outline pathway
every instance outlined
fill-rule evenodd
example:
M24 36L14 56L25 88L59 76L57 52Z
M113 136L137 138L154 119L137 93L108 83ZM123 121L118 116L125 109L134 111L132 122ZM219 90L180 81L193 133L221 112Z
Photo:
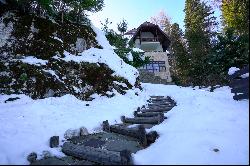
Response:
M122 124L109 125L109 123L107 120L103 122L103 132L97 133L81 136L74 137L68 140L63 144L62 148L62 152L66 154L66 157L60 158L55 157L51 157L45 158L41 160L36 160L30 164L33 165L54 165L58 164L63 165L94 165L98 164L105 165L132 165L133 163L131 153L135 153L140 150L147 148L150 144L154 143L159 136L156 131L146 132L146 129L152 128L155 125L162 123L168 117L164 117L164 113L169 111L177 104L170 97L158 96L152 96L148 102L147 106L143 106L137 109L134 113L134 117L131 118L123 116L121 118Z

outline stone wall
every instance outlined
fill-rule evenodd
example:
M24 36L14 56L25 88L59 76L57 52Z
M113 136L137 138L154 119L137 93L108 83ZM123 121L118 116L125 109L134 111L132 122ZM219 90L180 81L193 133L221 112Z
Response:
M161 79L160 77L155 75L155 74L144 69L138 69L139 73L140 73L139 78L140 82L145 83L160 84L162 84L171 85L175 83L170 82L165 79Z
M145 52L145 56L148 57L154 61L165 61L165 63L166 71L164 72L155 72L155 75L160 77L162 79L166 79L168 83L169 82L172 82L172 79L170 73L170 65L169 65L167 52Z

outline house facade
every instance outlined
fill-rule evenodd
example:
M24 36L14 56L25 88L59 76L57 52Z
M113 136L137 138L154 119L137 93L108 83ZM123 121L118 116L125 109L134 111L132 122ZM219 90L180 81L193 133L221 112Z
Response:
M168 36L160 29L158 25L153 24L149 22L144 22L144 23L140 25L137 29L134 29L124 34L131 37L131 41L135 44L135 47L140 49L144 51L145 52L145 56L150 57L150 63L140 68L153 73L161 78L167 80L167 82L171 82L172 80L170 73L170 67L168 58L169 54L168 49L170 44L170 40Z

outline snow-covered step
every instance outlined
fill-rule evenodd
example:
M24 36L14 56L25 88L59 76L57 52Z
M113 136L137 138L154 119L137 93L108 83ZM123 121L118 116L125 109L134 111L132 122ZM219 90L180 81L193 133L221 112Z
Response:
M151 98L156 99L162 99L166 97L164 96L150 96Z
M125 127L122 125L109 125L108 121L107 120L103 122L103 130L107 132L112 132L127 136L134 137L132 138L137 138L140 143L142 146L146 146L147 145L146 132L146 131L143 125L139 125L137 129L133 128L129 128Z
M139 111L143 113L150 112L167 112L171 110L173 108L149 108L145 109L140 109Z
M154 117L160 115L158 114L163 114L160 116L164 116L164 114L160 112L151 112L139 113L136 111L134 111L134 116L137 117Z
M171 107L171 108L175 106L171 104L148 104L148 107Z
M168 111L172 109L173 107L157 106L150 106L146 109L150 109L157 110L158 109L163 110L167 110Z
M67 142L63 144L62 148L62 152L66 154L67 155L72 156L76 158L82 159L94 162L99 164L106 165L115 165L113 164L120 165L129 165L133 164L132 161L130 152L125 150L121 152L109 151L104 149L94 148L89 146L79 145L74 144L69 142Z
M163 120L164 122L164 115L162 114L158 114L158 116L148 117L139 117L131 118L127 118L124 116L121 117L121 121L124 123L137 124L160 124Z
M150 104L175 104L171 102L166 100L160 100L162 101L159 100L157 101L149 101Z

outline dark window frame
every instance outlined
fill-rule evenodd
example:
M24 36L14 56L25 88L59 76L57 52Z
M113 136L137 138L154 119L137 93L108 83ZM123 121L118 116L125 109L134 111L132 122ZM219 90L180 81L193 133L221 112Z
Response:
M153 73L158 72L166 72L166 67L165 63L166 65L165 61L150 61L150 62L142 67L142 69L146 69L148 71Z

